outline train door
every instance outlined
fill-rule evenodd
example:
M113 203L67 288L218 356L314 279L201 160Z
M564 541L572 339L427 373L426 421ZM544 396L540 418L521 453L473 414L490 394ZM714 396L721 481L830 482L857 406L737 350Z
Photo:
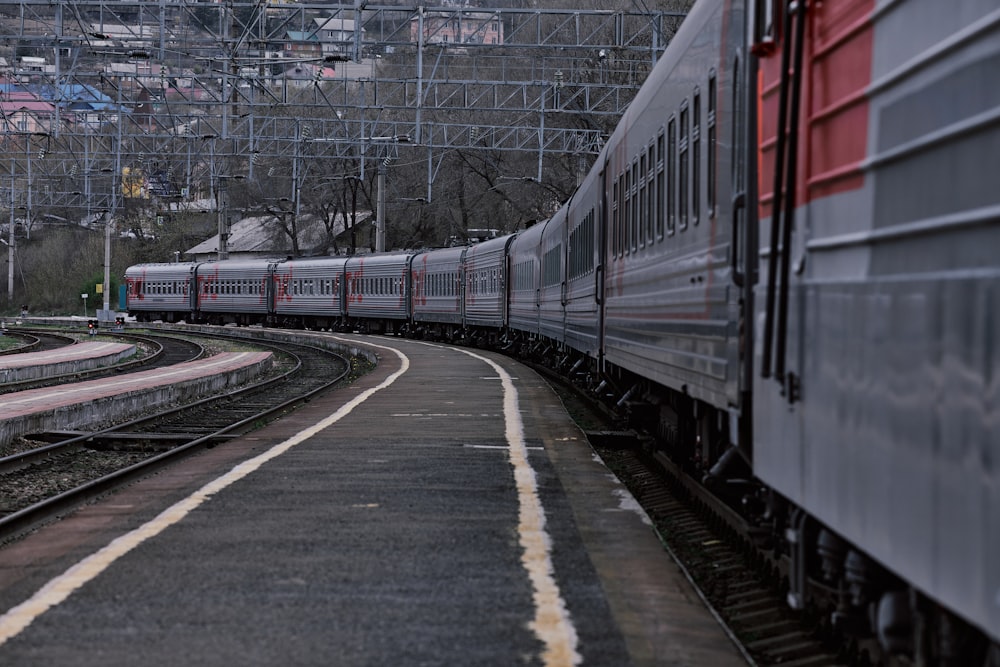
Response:
M599 220L597 220L595 245L597 249L597 261L595 269L595 295L597 315L597 338L597 359L599 372L604 373L605 343L605 270L608 249L607 244L609 217L608 206L609 199L608 190L611 186L607 179L607 158L604 162L601 168L598 180L601 185L600 199L598 209Z
M262 297L264 301L265 311L265 321L273 325L276 324L275 310L277 305L277 297L276 299L278 277L277 270L280 264L286 260L268 263L265 276L262 287L264 291Z

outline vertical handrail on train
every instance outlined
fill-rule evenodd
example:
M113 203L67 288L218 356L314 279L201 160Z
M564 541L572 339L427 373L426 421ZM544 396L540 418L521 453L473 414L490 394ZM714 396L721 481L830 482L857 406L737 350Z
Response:
M790 84L789 68L791 57L791 24L793 19L791 11L785 11L782 34L782 45L778 119L776 130L775 166L772 187L772 210L768 262L768 281L765 300L765 315L761 369L761 378L771 378L775 319L776 291L776 279L778 256L779 230L781 223L785 162L785 152L789 90Z
M806 7L806 0L789 0L784 18L778 122L777 127L775 166L773 186L772 217L768 263L768 282L766 294L766 309L761 376L767 378L773 376L784 385L786 378L785 356L787 344L790 249L796 202L796 180L799 116L802 80L802 65ZM788 391L789 400L795 401L794 391Z
M786 388L788 399L794 403L797 392L790 378L786 378L786 369L785 364L788 333L788 304L790 288L789 283L791 248L791 235L795 217L796 191L797 154L799 134L799 112L802 84L802 68L807 4L806 0L797 0L794 5L796 15L795 38L794 69L792 77L791 124L789 131L789 164L786 176L787 188L782 244L781 271L781 289L779 293L778 324L775 376L783 382L787 379Z

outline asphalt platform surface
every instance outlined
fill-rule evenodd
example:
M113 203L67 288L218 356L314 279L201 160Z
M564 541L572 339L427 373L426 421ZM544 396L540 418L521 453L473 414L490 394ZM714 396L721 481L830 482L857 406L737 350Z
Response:
M349 386L315 400L285 419L178 464L0 548L0 666L64 666L469 665L737 665L746 663L661 546L641 511L600 461L547 384L532 370L499 355L392 338L341 336L353 344L375 345L381 360L376 369Z

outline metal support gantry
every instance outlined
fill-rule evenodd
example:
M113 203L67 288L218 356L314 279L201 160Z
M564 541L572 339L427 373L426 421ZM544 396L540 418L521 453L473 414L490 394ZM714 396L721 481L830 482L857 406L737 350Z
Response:
M266 172L261 165L287 165L298 192L312 179L328 178L332 171L321 166L351 160L375 164L380 180L402 151L427 167L426 196L429 200L440 156L451 150L517 152L537 156L539 181L543 161L558 154L593 158L683 18L684 13L466 7L378 6L356 1L349 4L306 4L273 0L215 3L167 0L113 1L0 0L0 54L8 63L0 99L0 168L8 163L11 182L34 169L26 185L35 206L90 225L97 210L116 215L132 196L218 203L219 174L258 182ZM47 135L46 159L25 158L23 135L35 132ZM123 187L125 172L143 179L138 191ZM29 96L39 101L29 112L9 102Z

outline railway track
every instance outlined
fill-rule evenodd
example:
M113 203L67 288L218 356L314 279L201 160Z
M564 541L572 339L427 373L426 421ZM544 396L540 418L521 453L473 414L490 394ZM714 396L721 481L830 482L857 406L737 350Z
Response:
M786 603L783 570L769 555L755 547L740 517L685 475L681 469L653 451L649 439L631 431L612 431L613 421L609 412L544 369L539 368L549 379L605 464L625 485L651 519L661 543L729 633L751 666L822 667L868 664L860 656L851 656L851 647L838 647L809 614L793 612Z
M38 434L25 439L24 450L0 460L0 542L12 539L26 530L187 455L257 428L289 411L316 394L341 383L352 374L365 371L360 361L347 359L332 351L308 344L282 344L254 343L258 347L270 348L278 355L277 370L265 378L226 394L142 416L129 422L98 427L93 432L79 433ZM222 337L214 335L206 338L217 342Z
M48 332L39 332L21 329L4 329L4 336L20 340L22 344L8 349L0 350L0 356L30 352L39 352L58 348L75 343L77 338L73 336Z

